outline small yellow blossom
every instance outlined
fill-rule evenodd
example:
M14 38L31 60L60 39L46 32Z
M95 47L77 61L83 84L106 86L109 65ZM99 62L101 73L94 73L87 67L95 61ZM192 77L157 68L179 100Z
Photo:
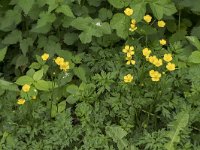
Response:
M151 53L151 50L147 48L144 48L142 51L144 56L148 58Z
M23 98L19 99L18 98L17 104L22 105L25 103L25 99L21 99Z
M62 65L60 64L64 63L64 58L60 57L58 57L55 59L55 63L58 65Z
M131 16L133 13L133 9L129 8L126 8L124 11L124 12L127 16Z
M46 61L49 57L49 54L45 53L41 56L42 60Z
M146 15L142 18L148 23L150 23L152 19L153 18L149 15Z
M22 90L25 92L29 92L30 88L30 85L26 84L24 86L23 84Z
M173 61L171 60L173 59L171 54L164 54L164 55L163 59L167 62Z
M158 21L158 27L165 27L166 23L162 20Z
M148 61L151 63L153 63L157 58L155 55L153 56L149 56Z
M132 57L130 56L134 55L134 47L132 46L126 45L124 49L122 51L127 54L127 57Z
M160 67L163 63L162 64L162 59L155 59L153 62L153 63L156 67Z
M62 62L64 63L60 64L60 69L66 71L69 69L69 62Z
M132 32L136 30L137 29L136 25L136 21L137 20L133 19L132 18L131 23L129 30Z
M166 45L166 43L167 43L165 39L162 39L160 40L159 41L161 45Z
M128 75L124 76L124 82L126 83L130 82L128 83L132 82L133 78L134 77L130 74L126 74Z
M150 78L151 76L152 81L159 81L161 77L161 75L158 71L150 70L149 72Z
M36 98L36 96L32 96L32 99L35 100Z
M175 69L175 65L176 64L172 63L169 62L166 66L166 68L170 71L174 71Z
M126 57L127 62L125 63L128 65L133 64L131 65L135 65L136 61L135 63L135 60L132 60L132 57Z

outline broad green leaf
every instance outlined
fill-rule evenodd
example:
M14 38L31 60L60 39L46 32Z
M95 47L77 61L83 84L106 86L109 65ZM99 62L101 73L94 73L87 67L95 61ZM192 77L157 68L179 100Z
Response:
M66 33L64 36L64 43L66 43L68 45L73 45L75 41L76 42L78 39L78 34L74 33Z
M12 91L19 91L18 86L17 85L7 81L0 79L0 89L2 89Z
M66 16L75 18L73 17L75 17L71 9L68 5L62 5L60 6L56 9L57 14L58 13L62 13Z
M19 0L18 3L18 4L22 9L26 15L28 14L33 5L35 1L36 0Z
M193 36L186 36L186 37L192 45L194 45L200 52L200 42L197 37Z
M193 53L189 56L188 60L189 62L199 64L200 62L200 51L196 51L192 52Z
M131 0L108 0L109 3L116 8L122 8L128 5L130 1Z
M40 70L34 73L33 78L36 82L37 81L40 80L43 76L43 69Z
M22 35L21 31L17 30L14 30L4 38L2 42L4 44L15 44L21 40L22 39Z
M75 104L79 99L79 97L75 95L69 95L66 100L69 104Z
M84 82L86 82L86 72L84 68L80 66L81 67L76 67L73 69L74 73L78 78L79 76L79 80L80 79Z
M162 19L164 14L168 16L172 15L173 14L177 11L175 6L173 2L171 2L168 0L153 0L155 1L151 1L149 4L152 11L154 15L158 20Z
M33 45L33 41L32 38L26 38L28 39L24 39L20 41L20 48L22 51L23 55L27 55L26 54L28 51L29 46L32 46Z
M56 104L51 104L51 117L54 118L57 114L57 108Z
M22 85L27 84L31 85L34 81L30 76L22 76L20 77L19 77L15 83L19 85Z
M39 90L45 91L49 91L51 88L51 86L50 86L48 81L42 80L38 80L38 81L34 83L35 87Z
M67 85L66 91L71 94L76 94L77 93L79 89L78 86L77 86L73 84L72 84L68 86Z
M80 30L84 30L88 29L89 24L93 21L92 18L88 17L84 18L83 17L79 17L77 18L71 22L71 26L72 26L77 29Z
M62 57L67 61L71 60L73 56L71 52L67 50L56 50L56 54L61 57Z
M197 26L193 27L193 28L191 32L191 35L194 36L198 37L200 40L200 26Z
M116 29L117 35L122 38L124 39L127 38L129 32L130 24L130 18L121 13L118 13L114 15L110 23L112 29Z
M101 6L100 5L102 1L103 0L87 0L89 4L89 5L99 7L97 6Z
M137 22L141 21L142 20L144 15L145 15L146 11L146 2L142 1L138 2L135 2L131 3L131 7L134 11L134 12L132 16Z
M23 55L19 55L16 60L15 68L17 68L21 66L27 66L28 62L28 57Z
M46 0L45 2L49 5L48 9L48 13L52 12L52 11L58 7L58 0Z
M54 22L56 18L55 14L51 13L43 12L39 15L40 18L37 23L37 24L36 28L40 28L46 26L44 25L50 24Z
M5 56L7 51L7 47L0 49L0 62L3 61L3 60Z
M112 15L113 15L111 10L105 8L101 8L99 11L99 15L98 15L101 20L104 21L108 19L111 19Z

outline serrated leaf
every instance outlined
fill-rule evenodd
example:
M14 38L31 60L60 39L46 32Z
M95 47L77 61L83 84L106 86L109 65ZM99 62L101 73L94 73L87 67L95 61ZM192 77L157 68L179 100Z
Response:
M34 81L30 76L22 76L20 77L19 77L15 83L19 85L22 85L27 84L31 85Z
M56 9L57 14L58 13L62 13L66 16L75 18L73 17L75 17L71 9L68 5L62 5L60 6Z
M128 35L130 26L130 18L121 13L118 13L114 15L110 23L112 29L116 29L117 35L120 37L125 39Z
M28 39L24 39L20 41L20 48L22 51L23 55L27 55L26 54L28 51L29 46L32 46L33 42L32 38L26 38Z
M194 36L198 37L200 40L200 26L197 26L193 28L191 32L191 35Z
M37 24L36 28L40 28L45 26L46 25L50 24L54 22L56 18L55 14L51 13L43 12L39 15L40 19L39 18Z
M67 85L66 91L71 94L76 94L77 93L79 89L78 86L77 86L73 84L72 84L68 86Z
M26 15L28 14L33 5L35 1L36 0L19 0L18 3L18 4L22 9Z
M58 113L60 113L65 110L66 106L66 101L63 101L59 103L58 106L58 111L57 109Z
M138 2L134 2L131 4L131 8L135 11L134 12L132 16L137 22L138 22L142 20L144 15L145 15L146 11L146 2L142 1Z
M200 42L197 37L193 36L186 36L186 37L192 45L194 45L200 52Z
M51 86L50 86L48 81L42 80L38 80L38 81L34 83L35 87L39 90L45 91L49 91L51 88Z
M71 52L67 50L57 50L55 51L58 56L62 57L66 60L71 60L73 56Z
M22 35L21 31L18 30L14 30L6 36L3 40L2 43L5 44L16 44L18 42L22 39Z
M192 63L199 64L200 62L200 51L193 51L195 52L191 52L193 53L189 56L188 61Z
M116 8L122 8L128 5L129 1L128 2L124 0L108 0L109 3Z
M18 86L10 82L0 79L0 88L5 90L14 91L19 91Z
M79 80L80 79L84 82L86 82L86 72L84 68L80 66L81 67L76 67L73 69L74 73L78 78L79 76Z
M7 51L7 47L0 49L0 62L3 61L3 60L5 56Z
M66 45L70 45L74 44L74 41L75 43L78 39L78 34L74 33L66 33L64 36L64 43L68 44Z

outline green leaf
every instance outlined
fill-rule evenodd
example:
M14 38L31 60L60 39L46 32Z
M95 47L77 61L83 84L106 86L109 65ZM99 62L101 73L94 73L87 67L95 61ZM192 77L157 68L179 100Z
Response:
M66 60L68 60L68 61L72 59L73 56L71 52L67 50L56 50L56 54L61 57L62 57Z
M15 44L21 40L22 39L22 35L21 31L17 30L13 30L11 33L6 36L2 42L4 44Z
M119 126L107 126L106 129L106 134L113 139L114 142L117 143L118 147L118 149L127 149L128 143L125 139L123 139L128 133L123 129Z
M171 130L168 132L167 137L171 138L170 139L170 141L169 142L165 144L165 148L168 150L175 150L174 144L175 146L175 144L180 142L180 135L179 137L180 131L184 130L184 128L188 125L189 117L189 113L185 111L186 112L182 112L178 113L176 117L175 116L175 121L173 121L170 125Z
M10 82L0 79L0 89L2 89L12 91L19 91L18 86Z
M130 26L130 18L121 13L118 13L114 15L110 23L112 29L116 29L117 35L122 38L124 39L128 37L129 30Z
M36 0L19 0L18 3L18 4L22 9L26 15L28 14L33 5L35 1Z
M58 113L60 113L65 110L66 106L66 101L63 101L59 103L58 106Z
M66 100L69 104L75 104L79 99L79 97L75 95L69 95Z
M197 37L193 36L186 36L187 40L189 40L189 42L193 45L200 51L200 42Z
M0 62L3 61L3 60L5 56L7 51L7 47L0 49Z
M75 18L73 17L75 17L71 9L68 5L62 5L60 6L56 9L57 14L58 13L62 13L66 16Z
M80 79L84 82L86 82L86 72L84 68L80 66L81 67L76 67L73 69L74 73L78 78L79 76L79 80Z
M152 11L154 15L158 20L162 19L164 14L168 16L172 15L173 14L177 11L175 6L173 2L171 2L168 0L153 0L155 1L151 1L149 4Z
M37 81L40 80L43 76L43 69L40 70L34 73L33 78L36 82Z
M54 118L57 114L57 108L56 104L51 104L51 117Z
M56 18L55 14L44 12L43 12L39 15L40 19L39 18L37 24L36 28L44 27L45 26L54 22Z
M71 94L76 94L79 90L78 86L77 86L73 84L72 84L68 86L67 85L66 91Z
M133 2L131 3L131 7L134 11L133 15L131 16L138 22L142 20L144 15L145 15L146 11L146 2L142 1L138 1L140 2Z
M200 51L196 51L192 52L193 53L189 56L188 60L189 62L199 64L200 62Z
M19 77L15 83L19 85L22 85L27 84L31 85L34 81L30 76L22 76L20 77Z
M35 87L39 90L45 91L49 91L50 88L51 90L51 87L48 81L42 80L38 80L38 81L34 83Z
M28 39L24 39L20 41L20 48L22 51L23 55L27 55L26 54L28 51L29 46L32 46L33 45L33 41L32 38L26 38Z
M68 45L73 45L75 41L76 42L78 39L78 34L74 33L66 33L64 36L64 43L66 43Z

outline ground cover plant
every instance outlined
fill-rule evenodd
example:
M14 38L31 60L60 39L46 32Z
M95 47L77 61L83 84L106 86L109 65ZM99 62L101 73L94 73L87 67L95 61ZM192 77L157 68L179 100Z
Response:
M200 0L0 0L0 150L200 150L200 75Z

